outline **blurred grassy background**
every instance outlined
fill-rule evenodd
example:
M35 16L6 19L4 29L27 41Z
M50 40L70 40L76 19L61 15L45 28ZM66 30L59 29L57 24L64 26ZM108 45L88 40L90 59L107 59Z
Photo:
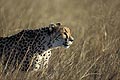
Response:
M44 74L30 78L27 79L30 80L82 80L120 80L120 1L118 0L0 0L0 36L8 36L16 33L24 29L32 29L39 28L43 26L45 26L52 22L60 22L63 24L68 25L69 28L71 28L73 36L74 36L75 40L72 46L68 49L58 49L54 51L50 60L49 66L48 70ZM19 78L9 77L5 80L18 80L18 79ZM22 77L20 80L24 80ZM1 80L2 80L2 76L1 75Z

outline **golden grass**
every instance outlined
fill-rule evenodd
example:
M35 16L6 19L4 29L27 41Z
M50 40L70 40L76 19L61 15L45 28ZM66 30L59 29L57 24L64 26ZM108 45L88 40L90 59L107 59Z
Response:
M9 74L6 79L7 80L120 80L120 1L118 0L0 0L0 36L6 36L14 34L22 30L23 29L33 29L48 25L49 23L54 22L62 22L62 24L64 24L68 25L68 27L72 29L72 33L75 39L75 40L72 46L68 49L60 49L54 50L51 58L50 61L48 70L46 71L41 72L42 74L37 76L35 75L25 78L21 77L17 77L13 74ZM1 74L0 76L0 80L5 80L3 76Z

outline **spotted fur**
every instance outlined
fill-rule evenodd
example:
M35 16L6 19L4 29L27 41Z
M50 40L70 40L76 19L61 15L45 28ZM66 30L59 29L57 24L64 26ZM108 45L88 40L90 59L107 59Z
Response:
M49 59L51 55L51 50L55 48L57 48L63 46L66 48L67 48L71 45L73 41L73 37L71 35L70 29L65 26L60 24L61 23L57 23L55 24L51 24L47 27L42 28L33 30L24 30L14 35L7 37L1 37L0 40L0 58L2 62L3 66L3 71L11 70L11 66L12 68L12 70L19 69L17 70L26 71L37 71L42 68L47 68L48 66Z

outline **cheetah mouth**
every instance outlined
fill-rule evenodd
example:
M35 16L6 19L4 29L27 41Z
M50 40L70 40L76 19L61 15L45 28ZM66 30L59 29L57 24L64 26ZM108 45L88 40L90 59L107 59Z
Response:
M72 41L68 41L68 42L63 43L63 45L65 48L69 48L70 46L70 44L71 46L73 42Z
M69 48L71 46L69 45L64 43L63 45L65 48Z

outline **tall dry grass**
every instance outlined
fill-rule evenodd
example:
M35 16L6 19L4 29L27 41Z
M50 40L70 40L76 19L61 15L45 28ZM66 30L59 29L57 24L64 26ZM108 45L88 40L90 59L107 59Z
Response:
M118 0L0 0L0 36L8 36L16 33L22 30L23 29L28 29L26 28L32 29L39 28L43 26L45 26L52 22L62 22L62 24L66 24L70 28L71 28L73 36L74 36L75 40L73 44L69 49L65 49L61 48L61 49L54 50L51 58L49 64L49 68L45 71L43 71L41 75L37 75L29 76L26 78L21 77L17 77L13 74L7 75L6 80L25 80L23 79L32 80L120 80L120 1ZM1 80L5 80L5 78L1 75Z

